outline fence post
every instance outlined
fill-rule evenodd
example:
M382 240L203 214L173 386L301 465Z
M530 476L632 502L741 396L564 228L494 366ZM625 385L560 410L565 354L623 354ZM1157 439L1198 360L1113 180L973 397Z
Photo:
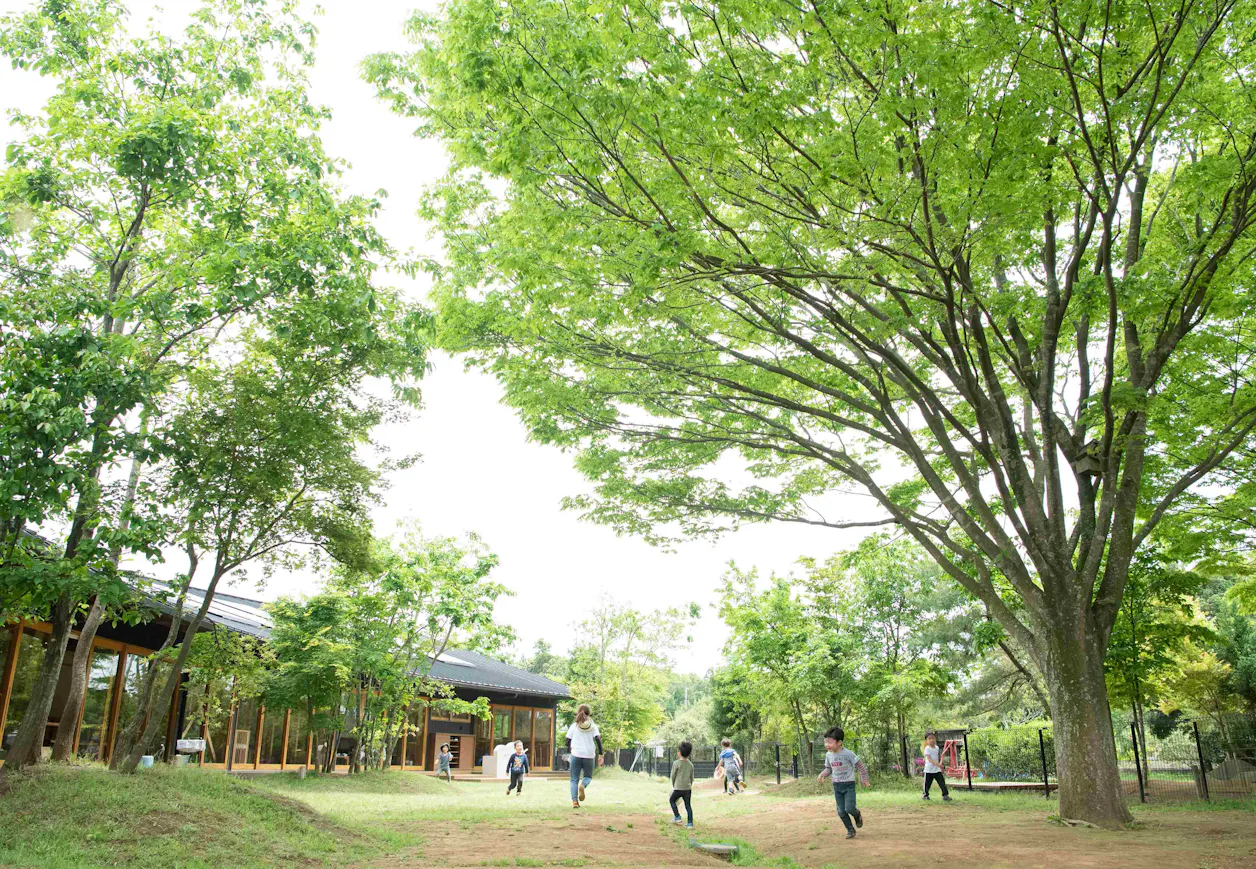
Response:
M1197 721L1192 721L1193 730L1199 763L1200 775L1200 782L1203 797L1206 801L1210 801L1204 760Z
M966 729L963 733L964 754L965 762L965 768L967 779L968 790L973 791L971 768L971 764L969 759L968 742L968 732Z
M1039 727L1040 754L1044 788L1044 796L1049 799L1050 795L1050 790L1045 751L1045 741L1043 735L1043 729Z
M1146 803L1146 795L1142 767L1141 769L1140 751L1139 747L1137 725L1135 721L1131 721L1131 733L1133 741L1134 757L1138 781L1140 801L1142 803Z

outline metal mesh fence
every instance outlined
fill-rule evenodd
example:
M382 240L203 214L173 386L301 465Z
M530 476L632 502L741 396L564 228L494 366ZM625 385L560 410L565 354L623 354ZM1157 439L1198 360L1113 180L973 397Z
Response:
M1179 719L1141 733L1127 721L1114 721L1115 747L1123 789L1128 801L1158 802L1256 798L1256 720L1240 714L1212 719ZM1050 794L1056 790L1055 746L1052 726L1024 726L937 731L943 773L951 789ZM822 736L816 735L797 744L762 742L733 742L747 777L788 779L815 774L823 768L825 747ZM849 734L844 744L861 757L873 777L899 777L920 782L924 764L920 743L914 738L898 739L894 734ZM607 756L607 762L638 773L669 778L677 746L642 746ZM697 780L713 777L721 747L695 745L691 755Z

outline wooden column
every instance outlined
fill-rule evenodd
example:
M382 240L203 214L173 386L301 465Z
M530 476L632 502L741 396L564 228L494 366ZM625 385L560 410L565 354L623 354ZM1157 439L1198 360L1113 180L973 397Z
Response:
M20 621L10 627L7 654L3 673L0 677L0 735L2 735L11 695L22 633L24 623Z

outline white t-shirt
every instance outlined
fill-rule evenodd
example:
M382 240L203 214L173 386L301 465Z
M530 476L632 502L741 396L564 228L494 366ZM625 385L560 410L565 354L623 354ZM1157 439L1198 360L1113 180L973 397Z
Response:
M936 746L925 746L923 749L924 761L924 773L936 773L941 772L940 761L940 756L941 748Z
M590 721L588 729L583 729L573 721L566 733L566 738L571 740L571 755L580 758L595 758L597 754L596 738L600 736L600 732L595 722Z

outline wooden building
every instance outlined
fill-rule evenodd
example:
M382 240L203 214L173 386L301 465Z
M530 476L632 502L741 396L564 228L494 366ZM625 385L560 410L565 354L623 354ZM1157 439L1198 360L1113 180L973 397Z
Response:
M431 677L451 686L459 699L488 698L493 714L489 720L435 713L424 707L410 710L412 730L395 748L392 760L394 769L434 770L437 746L448 741L458 770L473 771L495 745L522 738L537 771L551 768L555 751L556 703L569 695L564 685L474 652L451 649L432 662ZM254 699L237 700L230 685L212 685L206 689L180 690L165 717L163 750L170 752L179 738L205 738L206 750L198 759L206 766L237 770L294 768L323 761L332 746L316 744L303 710L267 709ZM171 608L158 602L156 618L137 626L102 624L93 643L93 655L87 675L87 694L81 715L75 723L60 720L68 691L77 634L72 635L43 743L50 747L60 727L75 727L75 752L83 758L109 762L116 735L134 714L144 658L160 645L170 626ZM0 628L0 764L25 711L51 628L47 623L26 621ZM221 628L266 639L271 620L259 601L221 592L215 595L203 629ZM353 746L342 739L336 748L337 764L347 764ZM194 613L202 599L191 593L186 608Z

